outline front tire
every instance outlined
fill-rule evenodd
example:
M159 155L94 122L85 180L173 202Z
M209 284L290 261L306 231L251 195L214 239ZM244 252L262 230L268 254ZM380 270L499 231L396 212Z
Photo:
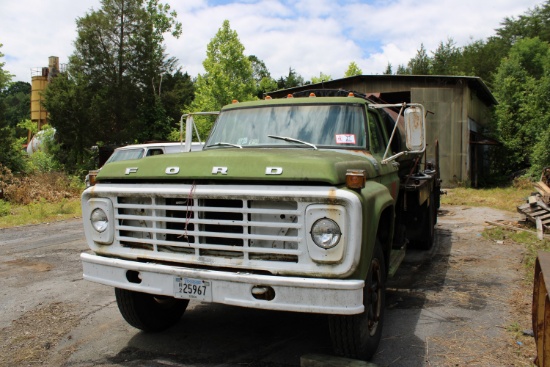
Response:
M179 299L163 296L159 296L138 292L123 289L115 288L115 294L118 307L121 314L126 321L132 326L146 332L157 332L162 331L172 326L178 322L183 314L189 302L188 300Z
M329 328L331 336L333 348L336 354L350 358L365 360L370 360L374 355L378 347L380 341L382 330L385 305L385 284L386 272L383 252L380 244L377 242L366 280L363 292L363 301L365 308L363 313L356 315L333 315L329 316Z

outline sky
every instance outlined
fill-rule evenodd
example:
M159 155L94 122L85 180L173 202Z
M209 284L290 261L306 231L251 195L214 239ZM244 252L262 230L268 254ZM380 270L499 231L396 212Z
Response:
M202 63L206 56L206 46L221 27L225 19L229 20L231 29L236 31L247 55L255 55L265 63L273 78L287 77L290 68L307 80L319 76L321 72L335 79L342 78L350 63L355 62L365 75L382 74L391 63L394 73L399 65L405 65L415 56L422 43L428 52L435 51L439 44L452 38L458 47L492 36L506 17L516 17L545 2L540 0L325 0L160 0L175 9L184 31L178 40L165 34L166 53L177 58L182 71L194 77L205 72ZM0 61L5 63L3 69L14 75L12 81L31 82L31 70L47 66L49 56L58 56L61 64L66 63L74 50L73 42L76 38L76 19L101 6L101 0L0 0L0 51L4 56Z

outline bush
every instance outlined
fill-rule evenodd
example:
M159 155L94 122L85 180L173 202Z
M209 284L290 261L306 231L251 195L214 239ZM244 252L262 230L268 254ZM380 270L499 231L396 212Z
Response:
M77 178L68 176L61 172L41 172L25 175L18 175L14 174L6 167L0 166L0 188L3 192L5 200L13 204L21 204L26 205L31 203L46 202L59 202L66 199L79 197L83 189L83 183Z
M27 173L44 172L50 172L58 170L61 168L60 165L51 154L46 153L42 151L38 151L30 155L28 159L27 166Z

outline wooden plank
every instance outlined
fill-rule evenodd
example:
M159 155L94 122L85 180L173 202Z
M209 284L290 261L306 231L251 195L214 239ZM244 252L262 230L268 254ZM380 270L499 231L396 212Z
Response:
M532 216L544 214L548 213L549 212L545 209L538 206L533 207L527 208L523 210L524 213Z
M534 186L541 194L542 195L550 195L550 187L545 184L545 183L541 181L536 183L535 182Z
M536 350L537 354L536 365L543 366L545 361L543 350L544 350L544 316L545 304L547 297L543 275L540 266L540 257L537 257L535 266L532 308L532 325L535 338Z
M510 229L511 230L529 232L535 234L537 233L534 231L522 228L512 226L503 224L501 223L489 221L485 221L485 223L492 225L498 226ZM546 238L550 238L550 235L546 234L543 236Z

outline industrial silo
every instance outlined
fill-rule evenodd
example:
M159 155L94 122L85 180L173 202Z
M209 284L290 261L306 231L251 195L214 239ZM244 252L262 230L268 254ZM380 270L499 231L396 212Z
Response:
M31 75L32 79L31 88L31 121L35 123L39 132L43 126L47 123L47 112L42 105L43 98L42 94L51 78L55 77L60 72L59 62L59 58L55 56L50 56L49 59L48 67L35 68L31 69ZM29 132L28 141L31 137Z

